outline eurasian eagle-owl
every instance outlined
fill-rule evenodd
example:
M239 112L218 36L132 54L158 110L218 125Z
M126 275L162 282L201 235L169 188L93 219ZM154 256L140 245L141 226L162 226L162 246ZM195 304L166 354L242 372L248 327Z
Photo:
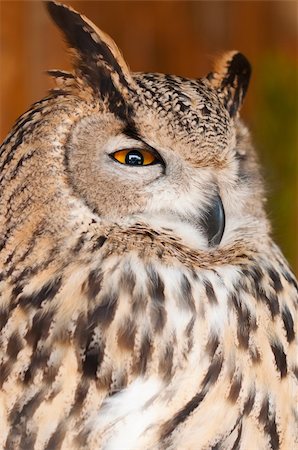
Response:
M297 449L298 417L297 284L280 251L272 241L263 205L264 196L255 155L247 130L239 118L239 110L249 82L250 66L243 54L235 52L226 53L206 78L192 80L170 75L131 72L113 41L87 19L68 7L48 1L47 10L63 32L74 53L74 72L50 71L58 86L20 118L1 147L0 166L0 386L0 448L7 449L201 450L205 449L246 450Z

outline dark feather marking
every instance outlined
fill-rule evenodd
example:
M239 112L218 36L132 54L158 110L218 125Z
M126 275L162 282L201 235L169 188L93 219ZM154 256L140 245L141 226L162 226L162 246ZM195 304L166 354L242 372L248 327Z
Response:
M10 337L7 346L7 353L9 357L13 360L15 360L18 354L23 347L23 342L21 336L20 336L18 331L14 331Z
M87 441L90 434L90 430L87 426L80 431L79 432L75 439L75 444L77 449L87 449Z
M184 308L186 305L187 309L190 309L193 313L196 311L194 299L192 293L192 288L190 283L187 277L183 274L182 278L181 287L181 294L180 298L181 300L181 304Z
M282 314L282 318L284 325L285 331L286 329L287 340L290 344L295 338L294 323L293 318L289 309L286 305L283 307Z
M19 299L19 304L25 307L32 306L36 308L40 308L42 302L46 300L48 301L53 299L59 290L62 283L62 279L60 276L56 278L49 281L45 284L37 291L33 292L32 294L26 295L22 295Z
M8 208L5 219L6 219L6 224L9 224L14 216L16 208L17 208L19 216L21 217L21 213L25 210L28 205L28 201L29 193L24 200L20 202L19 198L25 191L29 184L28 176L22 180L18 180L17 186L13 189L11 194L7 201ZM4 266L8 265L13 259L15 252L15 248L4 263ZM11 270L8 272L9 276L12 272ZM16 206L14 206L14 202L16 199Z
M47 363L50 357L51 353L51 349L41 349L39 350L34 352L32 355L29 367L27 369L24 375L23 382L24 384L28 385L34 378L36 371L41 368L44 372L47 368Z
M34 316L32 321L32 325L30 329L26 332L25 338L28 344L32 346L34 352L40 339L45 339L48 335L49 329L53 319L54 314L54 310L49 310L45 312L43 311L37 311Z
M237 294L231 294L230 299L236 311L238 320L237 323L237 336L240 348L248 349L249 341L250 331L256 329L256 319L252 315L246 306L246 305L242 303L239 293Z
M19 171L22 167L26 161L30 160L35 154L36 153L36 149L34 149L29 152L28 150L25 155L22 155L22 156L18 161L14 168L10 171L9 175L9 179L7 179L7 183L8 181L12 181L17 175ZM13 192L9 199L7 203L10 205L13 198L16 194L17 193ZM29 129L25 130L29 133L30 131ZM37 124L35 121L34 126L34 128Z
M233 379L228 396L228 400L229 400L233 403L235 403L237 400L238 399L242 384L242 376L241 374L239 375L236 374Z
M237 52L231 59L228 63L227 72L222 81L221 89L226 90L225 96L226 106L229 112L231 117L234 117L246 93L248 86L251 73L251 68L250 64L243 54Z
M69 79L73 79L75 78L73 74L68 72L63 71L56 69L52 69L54 70L48 70L47 73L51 76L55 77L56 78L60 78L60 77Z
M262 424L266 424L268 420L269 408L269 398L266 396L263 400L260 411L259 416L259 420Z
M262 404L259 415L259 419L260 423L264 425L264 431L268 434L270 438L270 442L272 450L276 450L278 449L280 444L279 441L279 436L277 431L276 420L275 412L271 415L270 416L269 407L269 398L265 397Z
M83 247L85 243L86 239L86 233L88 232L83 232L79 237L75 245L72 250L74 254L76 254L80 252L80 251Z
M13 259L16 251L15 247L10 254L9 253L6 259L3 263L3 267L4 267L8 266ZM8 203L9 205L9 200Z
M151 301L150 308L150 315L152 326L155 332L160 332L164 328L166 321L166 312L164 304L165 299L164 292L164 284L159 275L153 268L151 265L147 269L148 278L147 287L149 296Z
M85 359L84 359L82 367L83 372L86 377L91 378L96 378L97 371L99 360L99 349L97 348L91 348L86 351Z
M132 107L127 103L121 94L113 84L111 80L111 75L108 69L102 67L101 71L101 75L99 79L93 87L97 88L103 99L103 100L108 99L107 105L111 113L115 114L118 117L124 122L127 122L129 116L134 114ZM86 70L85 64L82 68L84 74ZM94 68L94 73L97 68L98 71L98 67L95 63ZM92 85L92 77L89 77L89 81Z
M249 345L250 328L249 319L249 315L247 315L245 320L243 320L243 322L238 321L237 336L240 348L248 349Z
M210 450L220 450L222 445L222 439L221 442L215 443L217 444L212 445L212 447L210 447Z
M204 280L204 283L206 294L211 304L217 304L218 302L218 300L214 291L214 289L211 282L208 280Z
M60 422L57 427L53 434L51 436L47 444L44 449L45 450L59 450L61 447L65 436L67 431L64 422Z
M6 236L8 238L12 237L15 230L15 216L14 209L10 209L7 211L6 218L6 224L8 224ZM15 210L19 211L18 212L18 217L20 218L25 216L26 218L26 210L28 206L28 199L24 197L23 201L16 205L15 206ZM17 262L15 261L14 260L14 264L15 268L17 266ZM10 268L7 273L9 274L12 273ZM20 221L18 224L24 223ZM36 235L39 232L37 231Z
M40 405L44 399L45 391L38 391L32 398L28 400L25 404L21 405L16 404L12 409L9 415L9 420L11 424L11 434L13 431L20 423L25 422L32 417L34 413Z
M22 143L25 136L32 133L32 128L23 128L26 123L32 122L32 127L37 120L34 120L34 116L39 112L43 111L44 107L41 103L47 103L49 99L49 96L41 101L36 103L32 105L31 109L25 113L18 119L11 132L0 148L1 152L0 154L6 150L6 147L14 136L16 139L14 143L9 150L7 155L2 164L0 168L0 174L4 168L13 158L15 153L18 148ZM0 179L0 183L3 180L4 174Z
M168 343L165 350L162 354L161 358L159 361L159 373L163 376L165 380L170 380L172 374L173 358L174 348L173 350L173 345L169 344Z
M248 270L246 272L246 276L250 276L254 282L255 285L260 285L263 278L264 274L261 268L257 266L255 266Z
M223 358L220 354L219 356L215 356L210 365L209 366L208 370L203 380L202 385L203 389L205 389L216 382L221 371L223 363Z
M233 445L233 448L230 449L238 450L239 448L237 445L237 443L239 443L241 437L242 427L242 421L240 424L240 428L239 425L239 423L241 419L239 416L234 425L227 436L226 435L213 445L210 448L210 450L220 450L224 448L226 448L225 442L228 436L229 437L234 432L236 428L239 427L237 437L236 436L236 440Z
M15 300L18 296L23 290L23 285L19 284L18 281L14 284L14 285L11 296L11 300L14 304L15 302Z
M193 316L189 321L186 327L185 331L185 335L188 339L188 351L190 351L193 345L193 330L196 319L196 318L193 314Z
M9 148L9 146L15 137L17 141L19 134L23 134L25 137L27 134L31 135L35 123L43 122L40 119L34 120L34 115L45 110L50 104L51 100L57 97L56 92L47 97L34 103L33 104L30 109L20 116L15 123L11 131L7 137L3 142L0 148L0 156L4 156L4 153L7 149L7 159L3 162L3 166L4 166L11 161L17 148L14 142L13 147ZM31 122L30 126L29 126L24 129L24 125L29 122ZM1 171L3 167L0 170Z
M188 417L200 404L203 400L206 395L207 391L203 390L195 395L181 410L176 413L174 417L165 423L162 428L161 440L166 440L177 427L185 421Z
M22 131L24 130L24 126L26 123L31 121L36 113L41 112L46 108L53 97L54 96L50 95L32 104L30 108L18 118L12 128L11 132L7 137L3 143L1 147L2 149L2 146L6 146L11 140L11 139L17 135L18 131ZM33 119L32 122L34 122Z
M2 362L0 365L0 387L1 389L4 383L7 379L12 369L12 362L10 361L5 361L7 362Z
M87 343L87 348L86 348L82 365L82 369L83 373L87 378L91 378L95 379L97 375L97 371L104 357L105 345L98 342L93 342L93 338L90 334Z
M0 332L6 324L9 318L10 317L9 312L4 310L5 311L0 311Z
M26 249L22 256L17 259L17 258L14 259L14 263L7 272L7 277L8 277L13 274L13 273L20 265L20 263L24 261L32 252L36 247L36 239L39 233L39 229L35 229L30 240L26 246L24 246ZM17 209L19 217L22 217L24 211L27 207L28 203L28 199L25 199L24 201L17 205ZM11 218L14 214L13 210L12 212L7 214L6 219L9 222ZM7 236L9 236L11 231L13 233L14 230L13 227L7 229Z
M256 298L266 304L271 314L272 318L274 318L279 312L279 305L278 298L276 294L269 294L267 295L263 287L257 284L255 286Z
M274 355L276 366L279 371L282 379L287 373L287 359L282 344L279 342L274 342L276 343L271 343L271 349Z
M105 236L99 236L94 243L92 247L92 251L93 251L97 250L103 246L107 239L107 237Z
M149 88L149 86L145 83L139 79L136 79L136 81L139 86L142 90L146 92L151 93L152 97L157 106L157 109L161 111L164 110L165 110L164 105L160 100L155 91ZM149 77L147 77L147 73L143 78L143 80L147 80L145 79Z
M76 254L77 253L81 250L86 242L90 243L88 238L86 230L84 233L83 231L77 240L77 241L72 251ZM91 252L93 252L98 249L101 248L107 239L108 238L104 236L100 236L96 238L96 239L93 243L91 250ZM65 157L66 165L69 165L68 160L69 160L67 151L66 153L65 151ZM92 223L96 223L94 219L92 219Z
M280 277L277 271L272 268L268 270L268 273L273 283L273 286L276 293L278 293L283 290L283 287L281 283Z
M297 292L298 292L298 284L293 275L287 271L284 271L283 274L284 278L292 285L293 285Z
M12 277L13 283L15 285L17 285L27 280L37 273L41 273L43 270L47 269L51 262L53 262L57 254L60 249L57 247L53 247L48 253L46 258L44 259L42 263L34 265L34 267L28 266L23 269L17 276ZM25 260L26 256L27 258L27 250L16 262L15 264L18 265Z
M33 429L30 430L30 434L28 434L26 428L25 428L22 433L19 450L23 450L34 449L35 444L37 437L37 430L33 430ZM14 450L14 449L15 448L11 449Z
M238 321L237 334L238 341L241 348L248 349L249 345L249 328Z
M0 183L2 182L4 178L4 170L5 166L11 162L18 147L22 144L25 133L24 131L22 132L21 130L21 133L16 137L16 141L12 146L8 153L7 157L6 158L3 162L1 167L0 168L0 174L2 171L3 175L1 178L0 176Z
M6 244L10 242L9 239L10 235L15 231L15 226L12 224L10 224L6 229L5 233L0 237L0 251L1 251L6 248ZM0 185L0 189L1 191L1 187Z
M147 335L145 335L142 342L140 350L139 361L140 366L139 366L141 374L145 374L147 367L148 361L151 356L152 350L152 343L150 337Z
M277 450L280 448L279 435L277 430L275 414L274 415L274 416L269 419L264 428L266 433L269 434L270 438L270 442L272 450Z
M111 292L110 294L106 294L101 298L101 302L94 310L91 314L89 322L96 324L100 323L104 328L108 326L113 321L117 306L118 298L116 293Z
M54 382L58 374L60 367L60 363L59 363L55 365L46 365L43 375L43 381L48 385L52 385Z
M231 450L239 450L240 448L240 442L242 435L242 423L241 421L240 426L238 430L238 434L236 439Z
M280 313L280 307L278 297L275 293L273 294L269 294L267 298L268 298L268 306L270 310L271 314L273 318Z
M208 341L206 345L206 349L210 357L213 358L214 355L219 345L219 339L217 335L211 334L208 339Z
M254 386L250 391L248 396L245 402L243 410L243 414L247 416L249 415L253 407L255 399L256 392Z
M142 141L142 139L133 121L130 121L129 123L128 121L123 131L123 134L133 139L138 141Z
M87 289L86 288L87 295L89 300L94 301L99 292L100 292L103 278L103 275L100 270L95 269L90 272L88 276Z
M88 334L87 333L87 318L85 313L80 313L77 320L74 335L74 340L78 343L78 347L82 349L86 347L87 339ZM88 330L89 334L91 330Z
M89 387L90 386L89 381L85 378L80 381L76 387L75 396L71 410L69 414L69 416L75 416L79 414L83 408L83 404L86 397L88 393Z

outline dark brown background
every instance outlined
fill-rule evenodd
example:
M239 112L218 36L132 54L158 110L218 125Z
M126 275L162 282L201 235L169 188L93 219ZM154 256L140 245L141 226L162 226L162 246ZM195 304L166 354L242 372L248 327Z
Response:
M125 55L126 60L134 71L152 71L174 73L188 77L198 77L207 74L211 70L213 57L225 50L237 49L243 52L253 64L253 77L243 111L243 115L252 130L264 170L269 200L268 210L274 227L275 237L294 268L298 271L297 240L298 227L297 194L298 115L297 70L298 51L297 26L297 1L130 1L64 1L84 14L113 37ZM5 137L17 116L26 110L31 103L43 97L50 84L44 72L48 69L57 68L70 69L70 64L60 34L48 18L43 3L38 1L0 1L1 46L0 51L0 84L1 88L0 107L0 140Z

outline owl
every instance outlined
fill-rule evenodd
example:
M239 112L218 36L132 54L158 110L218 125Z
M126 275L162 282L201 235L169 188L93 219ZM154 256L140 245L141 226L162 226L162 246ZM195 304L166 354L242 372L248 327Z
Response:
M264 194L256 156L247 129L238 115L249 82L251 66L242 54L234 51L224 54L206 78L192 79L154 73L132 73L112 39L74 9L55 2L46 2L48 12L65 36L74 56L73 72L49 71L57 84L47 97L33 105L17 122L0 149L0 448L8 450L237 450L293 450L298 448L298 354L297 283L282 254L270 237L270 227L264 211Z

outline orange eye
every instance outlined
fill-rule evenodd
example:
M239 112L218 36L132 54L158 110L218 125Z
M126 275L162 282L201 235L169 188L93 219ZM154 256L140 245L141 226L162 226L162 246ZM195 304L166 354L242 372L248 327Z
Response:
M146 150L142 149L125 149L123 150L119 150L112 154L112 157L117 161L122 164L134 166L140 166L151 165L160 161L150 152Z

